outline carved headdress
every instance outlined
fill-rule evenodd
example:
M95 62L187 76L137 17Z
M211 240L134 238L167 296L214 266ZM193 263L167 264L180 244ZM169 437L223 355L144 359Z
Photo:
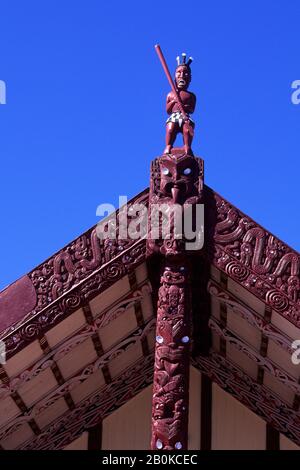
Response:
M193 58L190 56L187 61L186 59L186 53L183 53L181 54L182 58L181 60L180 56L177 56L176 61L177 59L177 67L181 66L185 66L190 67L191 62L192 64Z

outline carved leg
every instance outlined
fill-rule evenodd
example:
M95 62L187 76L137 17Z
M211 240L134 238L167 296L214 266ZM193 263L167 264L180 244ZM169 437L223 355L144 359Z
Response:
M165 266L161 279L158 297L157 320L153 393L152 414L152 430L151 449L156 450L187 449L188 427L189 368L191 324L191 294L187 261Z
M166 126L166 147L164 151L164 154L168 154L171 153L171 150L175 141L178 131L178 126L177 124L173 122L169 122Z
M193 155L193 153L191 147L193 139L193 137L190 132L189 130L189 126L185 122L183 125L183 135L184 145L185 151L187 155Z

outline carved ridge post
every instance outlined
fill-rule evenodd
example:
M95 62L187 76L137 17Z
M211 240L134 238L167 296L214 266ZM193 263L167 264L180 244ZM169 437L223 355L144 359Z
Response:
M152 408L152 427L151 450L186 450L188 443L189 383L190 347L192 332L192 316L191 275L192 260L202 247L201 241L198 249L188 245L184 228L186 221L186 210L191 209L191 221L195 235L194 244L202 237L203 226L198 230L196 218L198 214L195 209L197 205L202 203L203 185L203 160L186 154L183 149L173 148L171 154L161 156L152 162L149 201L147 252L149 262L154 258L160 271L160 278L158 292L155 355ZM155 217L159 208L163 208L160 218ZM182 230L178 230L178 225L181 216Z

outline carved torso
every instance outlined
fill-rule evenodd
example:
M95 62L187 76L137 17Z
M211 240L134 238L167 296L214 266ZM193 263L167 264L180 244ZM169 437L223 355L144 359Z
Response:
M193 93L186 90L183 90L178 93L185 110L188 114L190 114L194 112L196 103L196 97ZM173 91L171 91L167 96L167 102L166 109L168 114L173 114L171 113L176 112L180 111L178 104L175 99L175 95Z

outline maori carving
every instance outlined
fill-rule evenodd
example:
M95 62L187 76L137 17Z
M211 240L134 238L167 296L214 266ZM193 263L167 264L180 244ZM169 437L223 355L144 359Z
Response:
M152 412L152 428L151 449L158 450L187 449L188 422L189 368L191 325L191 307L190 264L189 253L186 249L186 240L182 231L175 231L179 219L174 210L179 208L179 218L183 218L183 209L188 206L194 207L202 201L203 179L203 164L202 160L186 154L180 149L174 149L172 155L165 155L153 161L151 168L151 183L149 199L149 216L147 248L147 255L159 257L162 274L158 294L156 337ZM153 225L153 210L158 205L164 206L164 218L158 219ZM153 233L158 229L159 236L154 238Z
M145 250L146 248L144 240L138 240L132 246L125 250L120 252L118 256L110 262L99 268L90 276L79 283L48 306L34 316L18 326L11 329L9 333L2 337L3 341L5 342L8 359L34 340L64 319L73 312L84 305L94 297L106 289L131 271L142 262L145 260Z
M212 191L208 187L204 187L206 195L206 226L211 232L211 236L207 238L206 251L210 262L242 285L292 323L300 328L299 254L263 229L220 196ZM123 242L106 240L103 258L106 264L97 268L87 280L88 270L75 287L72 280L69 285L72 292L68 293L67 284L62 285L62 297L53 301L49 280L54 274L53 267L55 255L28 276L32 278L34 272L36 279L39 270L46 277L37 281L36 288L40 300L35 315L0 333L1 340L5 338L8 359L50 328L65 318L72 310L72 305L80 307L86 300L80 296L81 288L85 289L84 297L88 297L89 289L91 297L97 293L97 289L103 290L117 280L135 265L144 261L146 256L146 242L142 239L124 250ZM170 198L170 194L160 193L162 175L159 159L152 161L150 195L152 203L157 204L162 197L167 202ZM199 178L195 178L193 192L199 190L200 200L203 193L203 162L198 158ZM161 240L152 241L148 240L147 250L148 256L160 250L163 244ZM144 202L147 206L149 194L145 191L132 201ZM265 237L254 237L253 231L243 240L248 231L257 228L265 233ZM176 175L169 184L163 179L162 187L172 189L176 181ZM257 267L262 264L270 270L262 274L257 272ZM175 157L169 157L175 163ZM217 216L217 225L213 224Z
M183 154L180 148L174 148L171 155L165 155L152 161L151 166L150 193L150 204L169 202L173 199L173 203L177 202L181 204L199 202L202 197L203 187L204 163L202 159ZM177 199L173 197L173 192Z
M300 328L300 255L258 225L251 219L229 204L225 199L214 193L210 199L214 199L215 209L210 206L208 218L212 221L214 217L212 213L216 212L217 219L210 245L210 255L214 265L225 272L232 278L249 290L279 313Z
M188 394L190 326L190 316L191 306L188 273L187 268L183 266L178 270L169 266L165 268L161 281L161 286L159 290L159 296L157 314L154 384L153 389L152 438L151 449L162 449L166 450L187 448Z
M172 155L165 155L152 161L151 166L150 188L149 199L149 214L147 252L149 256L155 253L168 257L175 256L185 250L185 244L187 241L184 237L184 233L179 231L175 232L174 227L174 222L178 216L181 217L189 206L194 206L203 202L203 185L204 169L203 160L198 158L183 154L181 149L173 149ZM157 220L154 216L157 212L160 207L162 212L162 217ZM155 237L154 232L159 234L159 237ZM164 234L169 234L169 237L163 237ZM197 233L196 236L201 237L201 233Z
M257 383L238 367L219 354L212 351L210 357L204 357L198 356L192 360L192 364L203 373L210 377L215 383L255 413L263 418L269 424L292 440L298 445L300 445L300 419L299 412L294 410L280 399L277 395L263 385Z
M182 53L182 62L179 56L177 58L177 67L175 73L175 84L173 81L161 49L159 45L156 45L155 48L171 87L171 92L167 95L166 111L170 116L167 121L166 138L166 147L164 151L165 155L171 153L177 134L182 132L184 143L184 149L186 154L192 154L191 146L194 134L194 122L189 116L194 112L196 104L196 96L191 92L187 90L191 81L191 70L190 65L194 59L191 57L186 61L186 54Z

